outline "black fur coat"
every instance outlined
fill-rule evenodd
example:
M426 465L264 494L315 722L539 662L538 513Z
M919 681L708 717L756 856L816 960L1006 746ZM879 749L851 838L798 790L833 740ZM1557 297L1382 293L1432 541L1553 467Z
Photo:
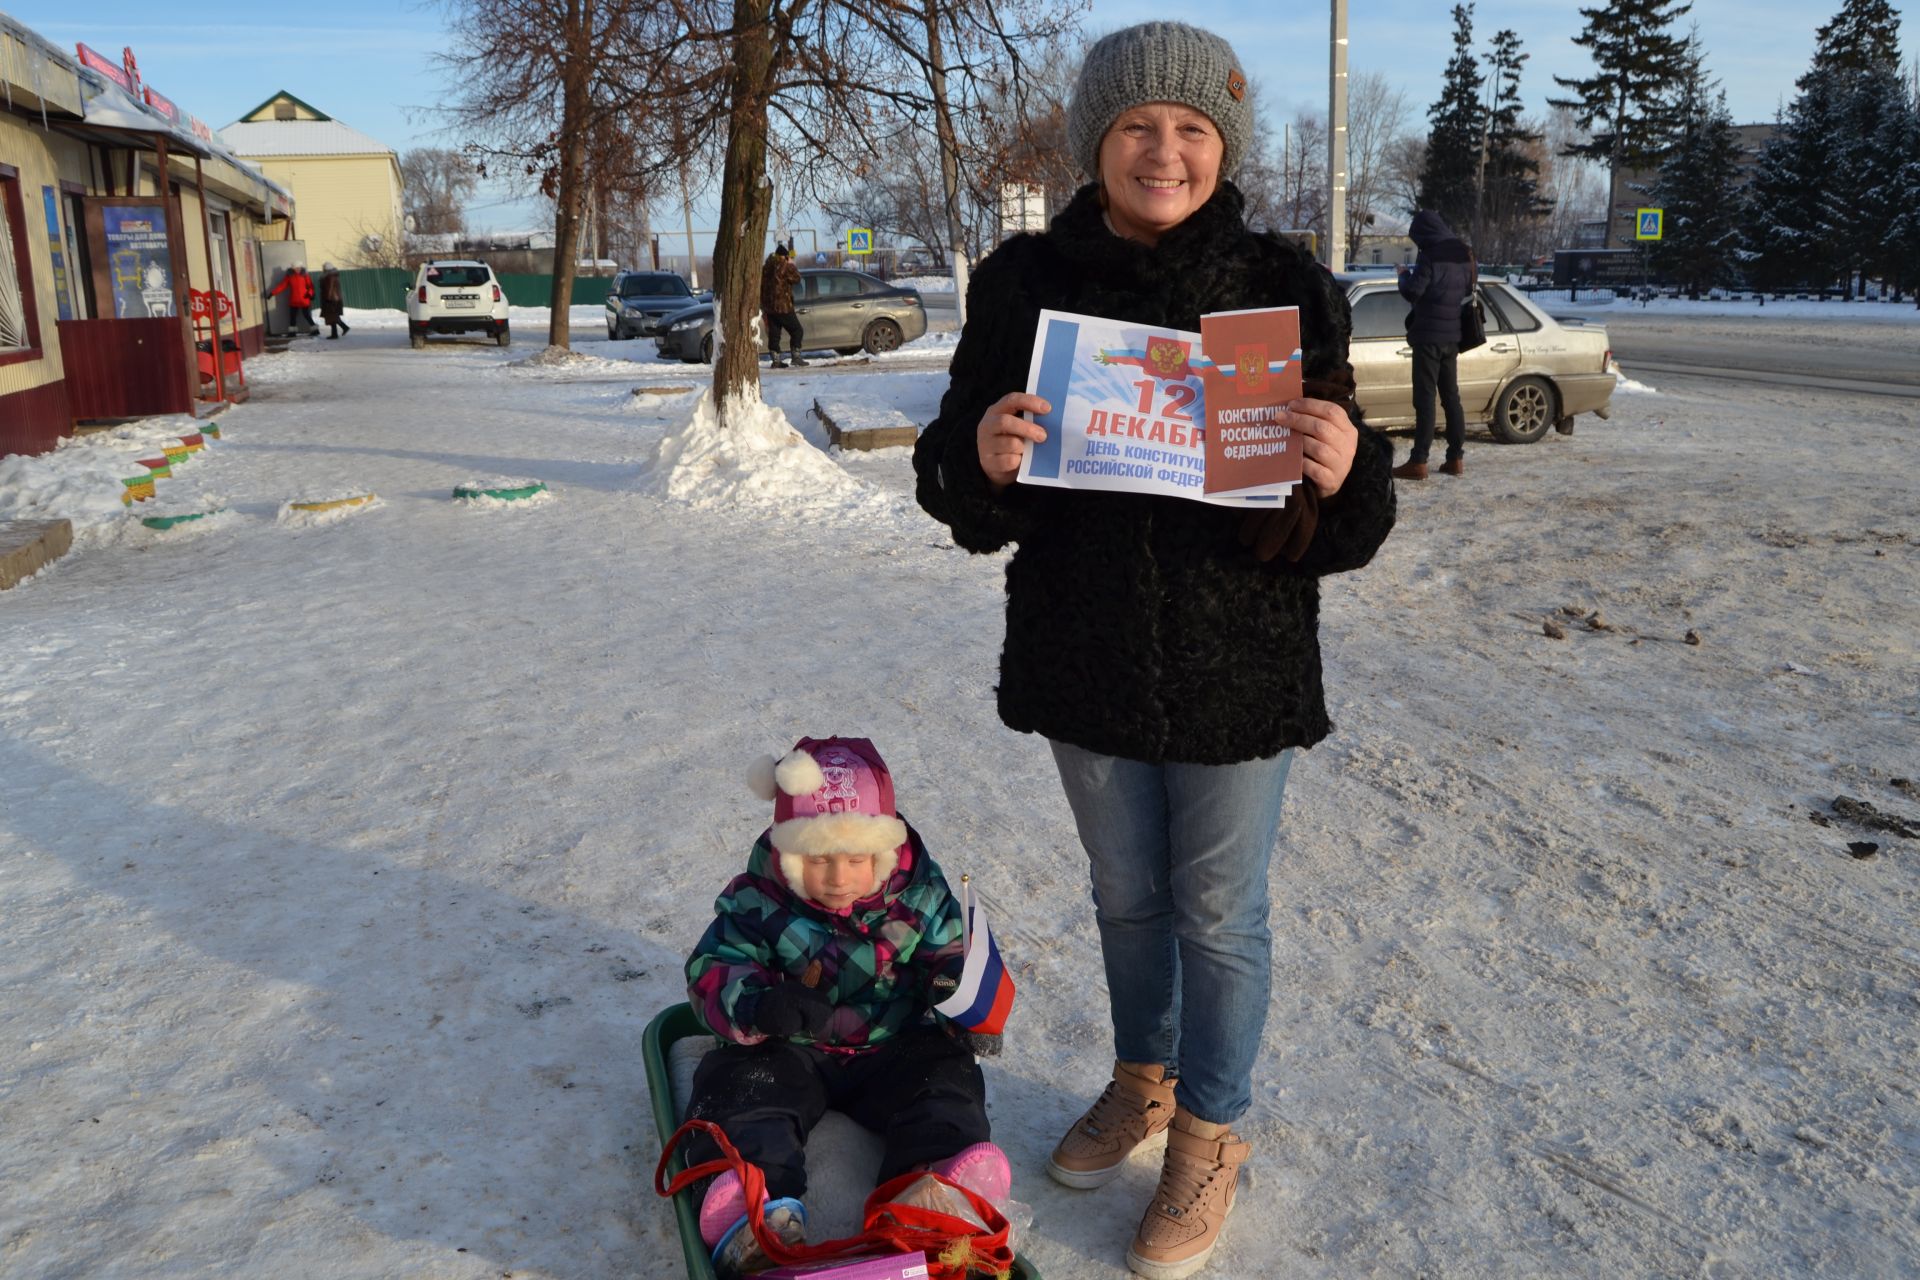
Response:
M1335 282L1302 250L1274 236L1251 234L1241 221L1242 197L1225 181L1211 201L1149 248L1108 231L1093 187L1084 188L1044 233L1015 236L980 263L968 293L968 315L939 415L920 437L914 456L919 501L968 550L985 553L1018 543L1007 569L1008 610L997 705L1006 724L1101 753L1148 762L1237 763L1316 743L1332 729L1324 703L1318 635L1318 576L1366 565L1395 522L1390 446L1364 425L1353 469L1341 491L1319 507L1317 529L1299 560L1260 561L1238 541L1242 512L1184 499L1015 485L995 497L978 462L975 429L988 406L1007 392L1024 389L1040 310L1047 308L1196 331L1203 312L1295 304L1301 308L1305 378L1351 388L1349 309Z

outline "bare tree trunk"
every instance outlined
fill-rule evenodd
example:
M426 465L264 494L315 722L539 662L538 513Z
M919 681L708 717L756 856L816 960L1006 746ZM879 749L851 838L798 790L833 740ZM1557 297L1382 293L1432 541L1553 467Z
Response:
M927 0L926 17L929 83L934 105L936 130L939 143L945 213L955 287L956 321L964 329L969 264L958 204L958 147L948 102L944 61L939 26L940 0Z
M772 207L772 189L767 177L768 105L774 55L770 17L773 0L734 0L733 69L729 91L730 115L712 274L718 325L714 373L714 396L721 423L726 424L730 408L741 400L758 399L758 354L751 327L759 304L759 269Z
M592 63L584 38L591 19L592 0L566 0L566 31L571 48L565 63L560 134L560 162L556 192L556 217L553 284L550 299L549 346L570 349L570 306L577 259L578 224L582 201L583 174L588 131L589 94Z

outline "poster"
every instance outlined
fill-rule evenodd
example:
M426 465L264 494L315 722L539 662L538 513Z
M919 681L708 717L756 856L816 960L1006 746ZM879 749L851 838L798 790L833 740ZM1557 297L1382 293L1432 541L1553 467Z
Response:
M1041 313L1026 390L1049 401L1052 411L1036 419L1048 431L1048 440L1028 446L1017 478L1028 484L1181 497L1229 506L1278 505L1300 478L1300 441L1285 426L1280 406L1300 393L1297 308L1202 316L1202 334L1053 311Z
M164 205L157 202L150 204L107 205L101 209L110 289L114 297L114 318L158 318L174 316L173 273Z
M63 235L60 223L57 194L52 186L43 186L43 197L54 289L58 310L58 320L66 321L75 319L72 283L69 273L66 249L67 239Z

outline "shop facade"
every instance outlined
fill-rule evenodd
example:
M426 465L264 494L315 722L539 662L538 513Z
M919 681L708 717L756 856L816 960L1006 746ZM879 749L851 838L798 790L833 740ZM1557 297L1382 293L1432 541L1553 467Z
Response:
M0 17L0 243L0 454L43 452L80 424L170 413L205 415L245 396L245 361L263 350L267 330L262 244L292 239L292 196L219 145L211 129L141 80L131 51L114 61L81 44L70 55L4 15Z

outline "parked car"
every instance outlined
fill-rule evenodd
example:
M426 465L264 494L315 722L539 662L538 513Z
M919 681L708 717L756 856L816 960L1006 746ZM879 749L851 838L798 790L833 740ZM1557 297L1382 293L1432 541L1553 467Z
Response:
M1587 412L1606 419L1616 379L1605 327L1574 320L1554 320L1509 284L1482 276L1477 286L1486 312L1487 344L1458 356L1457 369L1462 401L1469 421L1486 422L1495 438L1505 443L1528 443L1540 439L1551 426L1570 433L1576 415ZM1353 331L1350 355L1357 383L1357 399L1370 424L1379 427L1413 426L1412 353L1404 332L1409 303L1399 294L1395 279L1366 275L1340 276L1352 307Z
M434 260L420 264L407 297L408 328L412 347L424 348L428 336L477 332L492 336L499 346L508 346L511 340L506 296L488 264L475 260Z
M694 294L685 279L676 273L664 271L630 271L621 273L611 281L606 301L607 336L610 341L652 336L657 332L660 320L703 299L710 299L711 294Z
M801 279L794 289L796 313L803 327L806 350L830 349L844 356L863 350L876 354L892 351L926 333L927 314L917 289L894 286L866 273L845 269L811 268L801 270ZM710 301L663 318L655 341L661 355L688 361L710 362L713 357L713 305ZM758 349L766 351L764 337Z

